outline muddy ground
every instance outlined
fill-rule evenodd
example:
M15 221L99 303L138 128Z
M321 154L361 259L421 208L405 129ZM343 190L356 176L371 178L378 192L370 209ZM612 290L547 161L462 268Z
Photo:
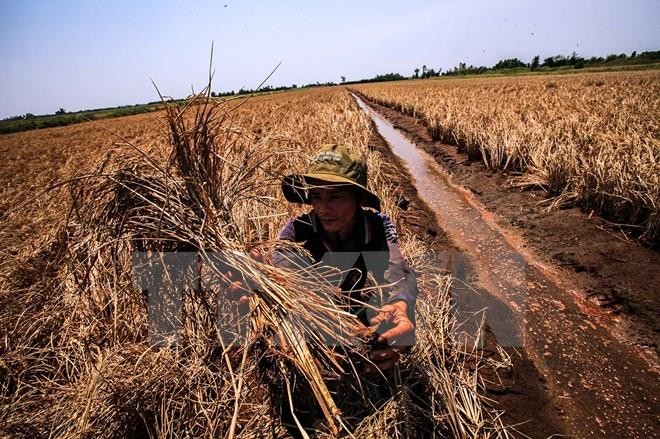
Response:
M658 304L654 301L660 278L660 259L657 252L629 239L619 230L593 215L588 215L575 208L548 212L538 203L548 197L541 191L521 192L507 187L508 176L486 170L481 163L471 163L452 146L433 141L421 121L401 114L394 110L371 103L372 107L384 115L420 147L433 155L436 160L460 184L469 189L487 209L497 214L498 225L521 237L556 275L563 289L573 294L575 305L565 302L563 306L576 307L589 316L584 323L611 333L618 342L630 346L618 361L624 369L637 370L647 367L634 359L636 350L650 369L657 369ZM616 371L608 379L607 364L585 376L581 370L563 377L567 369L563 356L553 358L553 353L532 351L531 358L522 350L508 349L515 366L509 376L483 376L490 381L488 396L496 401L495 406L505 410L504 421L508 425L523 423L516 428L529 437L547 437L553 435L580 432L588 436L607 432L637 436L632 431L608 418L608 413L597 410L597 416L581 425L578 421L581 416L604 404L612 406L605 410L619 410L626 412L636 406L646 413L637 421L652 426L654 396L649 400L639 394L635 402L614 401L612 391L621 384L617 375L628 376L630 389L644 387L643 374ZM599 355L606 357L621 348L602 346L601 354L587 351L597 349L595 346L572 349L598 362ZM406 187L413 211L427 209L407 183L403 172L400 187ZM439 251L452 249L452 242L439 229L433 244ZM599 385L601 396L595 397L591 387L584 383L595 379L605 383L612 380L611 391L608 385ZM548 329L554 324L541 320L533 325ZM492 333L488 335L486 350L493 349ZM418 233L438 228L428 223ZM569 386L573 398L567 399L565 385ZM534 364L543 364L545 371L539 371ZM494 302L490 308L507 308ZM561 376L567 385L554 380ZM553 372L547 377L548 366ZM395 163L399 160L390 153ZM652 372L647 379L656 376ZM401 216L405 223L406 213Z
M584 300L586 305L595 304L602 312L602 316L618 339L637 346L656 358L659 352L658 337L660 330L660 303L657 299L660 288L660 254L658 250L646 247L628 236L624 231L593 214L583 212L576 207L547 212L543 203L549 196L542 190L521 191L508 186L510 175L487 170L481 162L471 162L453 146L432 139L427 128L421 120L403 114L395 110L370 102L370 104L425 151L431 154L460 183L474 193L479 200L499 217L498 224L504 228L515 229L533 249L538 254L550 263L563 268L562 274L574 285L578 300Z
M553 402L547 391L545 380L524 351L510 348L504 350L511 356L513 367L508 371L483 368L482 375L487 387L486 397L492 400L491 409L504 411L503 418L505 425L514 426L516 430L523 435L535 438L547 437L566 433L561 418L562 408ZM399 159L390 149L387 143L374 129L370 141L370 145L385 156L393 166L386 168L386 173L392 180L398 192L398 218L397 227L401 233L411 233L422 239L429 248L438 252L453 253L459 251L436 222L434 213L419 196L414 186L409 184L412 178ZM492 332L488 330L486 335L485 354L495 360L501 359L495 348L496 342ZM451 266L446 266L447 272L451 271Z

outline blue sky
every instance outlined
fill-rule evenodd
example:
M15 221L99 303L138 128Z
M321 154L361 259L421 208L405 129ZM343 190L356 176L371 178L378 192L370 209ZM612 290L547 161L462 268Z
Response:
M30 112L51 113L63 106L68 111L148 102L158 99L151 78L167 96L182 97L205 86L211 42L214 41L214 91L256 87L280 61L284 62L268 83L275 86L339 80L342 75L352 80L371 76L392 71L410 75L415 67L426 66L447 69L462 61L476 65L492 65L500 59L515 56L527 61L537 54L543 57L575 51L584 56L660 49L660 1L563 0L547 1L501 0L381 1L170 1L0 1L0 118Z

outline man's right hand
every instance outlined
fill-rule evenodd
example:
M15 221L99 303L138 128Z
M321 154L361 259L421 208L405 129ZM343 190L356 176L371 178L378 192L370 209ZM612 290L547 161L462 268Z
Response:
M235 276L231 273L227 273L228 278L232 279L231 283L227 289L228 294L231 299L238 301L239 312L242 314L246 314L249 310L249 297L250 291L246 289L245 285L242 281L238 280L232 280Z
M384 348L373 350L370 354L370 359L382 372L391 369L399 361L401 354L406 352L411 348L414 343L415 337L415 326L408 316L407 302L400 300L384 306L383 306L375 317L371 319L370 323L375 326L385 325L387 329L378 336L377 343L385 344ZM376 372L373 367L367 365L367 372Z
M227 278L231 282L227 289L230 299L238 301L239 312L242 314L247 314L249 310L249 296L251 292L246 286L244 282L239 278L240 274L230 271L225 274ZM252 250L248 253L253 259L259 262L263 262L263 255L257 250Z

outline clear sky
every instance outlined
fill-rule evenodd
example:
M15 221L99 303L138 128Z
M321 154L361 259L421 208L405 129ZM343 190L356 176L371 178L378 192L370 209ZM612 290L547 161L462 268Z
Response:
M538 53L543 57L574 52L584 56L660 49L660 0L580 0L525 1L521 0L295 1L122 1L70 1L0 0L0 118L30 112L33 114L52 113L61 107L69 111L148 102L158 99L150 80L154 80L164 94L179 98L205 86L211 42L214 42L215 91L256 87L280 61L284 62L268 83L274 86L339 80L342 75L351 81L393 71L409 76L415 67L450 68L462 61L473 65L491 65L505 57L518 57L527 62Z

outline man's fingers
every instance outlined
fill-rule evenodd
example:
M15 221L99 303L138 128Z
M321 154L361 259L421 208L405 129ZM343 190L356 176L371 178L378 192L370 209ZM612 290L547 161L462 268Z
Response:
M388 320L388 315L384 313L381 313L372 318L370 320L371 325L377 325L387 320Z
M377 363L378 368L382 371L386 371L391 369L394 367L397 362L397 360L387 360L387 361L379 363Z
M239 298L238 303L239 312L244 315L248 313L249 309L249 296L245 295L244 295Z
M397 360L392 359L381 362L374 362L375 364L375 368L374 365L369 365L365 367L365 372L370 373L374 373L378 370L382 371L386 371L392 369L397 362Z
M234 280L236 280L234 275L235 274L230 271L225 271L227 272L221 272L219 277L221 281L224 288L229 288L229 287Z
M262 254L259 250L255 249L254 249L249 251L249 254L251 258L259 262L263 262L263 256Z
M377 342L386 343L389 345L395 344L398 346L412 346L414 339L414 327L411 323L405 322L401 322L401 323L391 328L380 335Z
M243 283L240 281L232 281L228 289L233 292L233 291L237 291L245 289L244 288Z
M398 362L400 355L397 351L391 348L386 349L374 351L370 353L370 359L381 371L385 371L390 369ZM372 365L368 370L371 369L371 371L376 372Z
M376 350L371 352L369 356L371 361L377 362L381 362L392 359L398 359L400 353L391 348L386 348L388 349Z
M237 280L241 277L239 273L231 268L230 264L224 263L224 268L222 271L221 276L224 280L228 282L232 282ZM264 262L263 254L257 249L253 249L248 252L248 255L253 259L259 262Z
M230 298L235 299L248 293L249 291L246 289L244 284L240 281L233 281L228 288L227 291Z
M386 305L379 309L379 313L369 321L373 325L374 325L390 320L394 317L393 312L397 310L392 306L390 305Z
M405 333L405 328L401 328L400 326L396 326L382 333L378 339L378 342L383 343L387 343L389 344L396 341L399 337Z

